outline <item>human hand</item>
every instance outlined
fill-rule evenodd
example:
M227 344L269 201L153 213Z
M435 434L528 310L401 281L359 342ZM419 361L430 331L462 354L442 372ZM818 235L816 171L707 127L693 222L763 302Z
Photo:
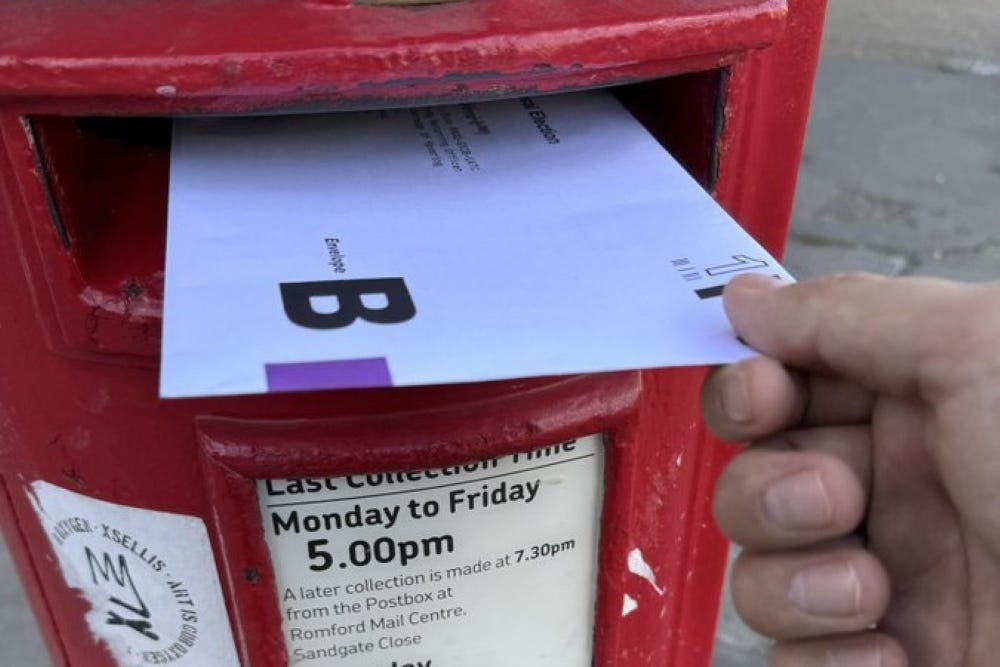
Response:
M773 667L986 667L1000 664L1000 285L966 285L931 279L890 279L857 274L781 286L770 278L750 275L733 281L724 294L726 310L738 334L764 356L713 371L703 387L703 409L708 426L724 440L752 442L723 472L715 492L715 515L724 533L745 548L733 568L732 590L735 606L748 625L777 641L772 654Z

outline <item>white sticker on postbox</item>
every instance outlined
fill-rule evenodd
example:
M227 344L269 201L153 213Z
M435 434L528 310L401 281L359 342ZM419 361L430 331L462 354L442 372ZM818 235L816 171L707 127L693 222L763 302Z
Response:
M266 540L272 555L289 664L322 667L583 667L592 664L598 541L604 465L602 435L590 435L537 450L440 469L324 478L258 480L258 491Z
M207 532L200 518L121 505L94 499L40 480L31 484L29 496L48 537L68 586L80 590L91 607L85 618L94 637L105 642L119 667L143 667L149 665L170 665L178 667L235 667L239 665Z

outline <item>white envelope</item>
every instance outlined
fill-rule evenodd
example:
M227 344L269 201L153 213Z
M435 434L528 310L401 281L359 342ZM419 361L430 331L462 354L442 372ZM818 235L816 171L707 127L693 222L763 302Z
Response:
M721 286L739 272L761 272L792 280L776 262L732 220L610 94L602 91L478 104L323 115L176 120L173 134L161 386L163 398L305 390L439 384L546 375L730 362L753 354L735 338L721 308Z

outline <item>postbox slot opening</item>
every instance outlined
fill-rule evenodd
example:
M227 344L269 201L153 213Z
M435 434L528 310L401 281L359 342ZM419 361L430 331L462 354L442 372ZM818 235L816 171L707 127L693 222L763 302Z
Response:
M120 352L150 356L158 353L159 339L155 332L162 302L171 132L172 122L170 117L34 116L29 121L44 173L41 180L48 192L54 219L34 221L49 225L68 247L69 257L89 294L88 303L102 303L102 327L120 317L122 327L132 327L131 332L103 341L82 343L103 352L112 352L122 345L115 340L130 340ZM687 170L710 191L713 187L718 164L718 139L726 75L724 70L710 70L619 86L612 89L631 111ZM54 286L55 293L79 289L75 281L72 286ZM79 294L59 295L71 302L80 302Z
M133 293L147 287L141 281L162 271L165 234L171 119L162 118L59 117L34 117L31 124L47 176L45 180L73 257L85 282L96 289L112 291L125 288Z
M719 69L654 80L620 87L615 90L619 99L673 157L708 191L714 191L719 169L719 142L724 120L725 83L728 70Z

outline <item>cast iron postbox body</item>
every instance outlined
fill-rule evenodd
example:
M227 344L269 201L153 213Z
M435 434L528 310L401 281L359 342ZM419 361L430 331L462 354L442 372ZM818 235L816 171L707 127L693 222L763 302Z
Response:
M43 524L33 489L40 481L111 505L180 515L206 528L202 547L213 557L222 613L241 665L275 667L289 661L274 565L263 535L257 480L309 479L456 466L601 433L605 457L592 637L594 665L704 667L709 663L727 544L711 523L711 484L729 452L706 434L697 414L701 370L668 370L441 387L330 392L161 402L156 395L171 116L381 108L479 100L612 86L623 102L743 226L775 253L781 252L789 216L824 13L824 0L640 0L636 2L478 0L410 7L299 0L63 3L43 1L0 4L0 268L5 286L0 314L0 522L55 664L84 667L118 664L116 654L93 630L93 622L124 625L143 640L157 629L127 616L84 622L91 603L68 583L57 545L100 527L69 518L61 528ZM142 547L142 535L122 537L119 531L105 537L153 569L159 561ZM126 570L91 553L91 575L110 584ZM177 646L136 663L197 665ZM498 634L482 638L484 647L518 641ZM531 589L517 592L524 605L534 605Z

